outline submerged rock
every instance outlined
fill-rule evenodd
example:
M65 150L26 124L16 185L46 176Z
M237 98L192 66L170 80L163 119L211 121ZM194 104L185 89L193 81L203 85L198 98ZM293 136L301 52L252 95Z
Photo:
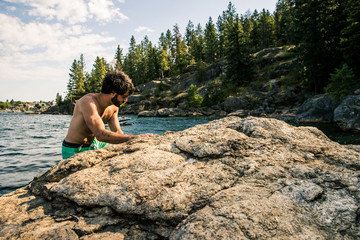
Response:
M330 140L318 129L311 127L294 127L275 119L231 116L179 132L167 132L163 135L140 139L98 150L85 152L60 162L44 174L33 180L29 185L14 192L0 197L0 239L209 239L358 239L360 235L359 219L360 215L360 147L341 145Z

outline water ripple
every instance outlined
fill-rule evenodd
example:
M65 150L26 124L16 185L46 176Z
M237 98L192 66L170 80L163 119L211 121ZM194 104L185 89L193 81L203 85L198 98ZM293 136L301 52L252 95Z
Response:
M11 152L9 153L0 154L0 157L15 156L24 156L29 155L21 152Z
M13 131L16 129L12 128L0 128L1 133L3 131Z

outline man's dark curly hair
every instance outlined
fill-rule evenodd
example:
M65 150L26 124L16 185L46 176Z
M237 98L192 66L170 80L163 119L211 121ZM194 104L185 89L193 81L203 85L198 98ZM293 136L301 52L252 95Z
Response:
M114 92L120 95L121 95L125 94L129 89L129 95L131 95L134 91L134 86L131 79L124 72L116 70L115 70L108 73L107 74L103 80L101 92L107 94Z

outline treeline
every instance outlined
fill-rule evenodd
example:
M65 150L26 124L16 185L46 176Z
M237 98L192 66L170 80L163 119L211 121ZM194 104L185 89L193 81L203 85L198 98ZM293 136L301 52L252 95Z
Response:
M26 103L27 102L18 101L14 101L13 99L9 102L7 99L6 102L4 102L0 101L0 109L3 110L10 109L16 106L25 105Z
M293 84L302 86L313 93L320 93L327 91L338 97L343 95L359 85L360 62L360 27L359 23L360 13L360 2L356 0L279 0L276 5L276 9L273 14L266 10L250 12L240 15L236 13L235 7L230 1L228 7L218 18L216 22L210 17L204 28L189 21L183 37L177 24L160 35L158 45L153 44L146 35L138 45L132 35L128 52L124 57L122 48L118 45L116 51L113 64L108 63L104 58L97 57L90 73L84 71L84 65L83 54L79 60L75 60L71 66L66 101L77 99L89 92L100 92L101 82L107 71L114 69L122 70L128 74L136 85L160 78L180 75L189 65L197 63L200 68L207 64L211 64L223 58L227 65L221 87L214 88L214 92L209 92L204 98L225 97L239 87L247 85L257 77L257 73L251 53L270 47L289 45L295 45L294 54L298 61L297 77ZM57 102L62 99L58 94Z
M18 109L19 110L29 110L29 108L33 108L40 109L45 106L50 106L51 104L51 102L44 102L42 101L34 103L35 102L30 102L16 101L12 99L11 101L7 100L5 102L1 101L0 102L0 110Z

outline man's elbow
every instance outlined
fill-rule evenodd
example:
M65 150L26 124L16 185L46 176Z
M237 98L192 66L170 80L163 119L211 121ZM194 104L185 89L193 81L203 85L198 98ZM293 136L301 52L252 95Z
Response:
M97 132L99 133L95 133L94 135L98 141L109 143L111 142L109 142L110 138L110 134L102 132Z

